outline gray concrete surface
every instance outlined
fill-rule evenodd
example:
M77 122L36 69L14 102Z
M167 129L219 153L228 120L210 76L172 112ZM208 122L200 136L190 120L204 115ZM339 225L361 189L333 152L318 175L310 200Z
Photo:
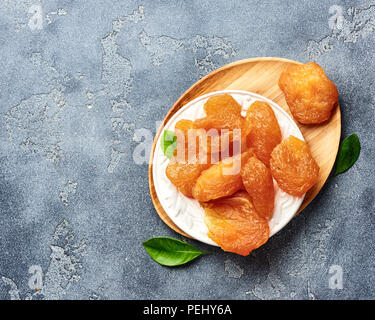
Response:
M375 131L374 127L375 37L375 1L155 1L1 0L0 8L0 298L7 299L339 299L375 298L374 256L374 177ZM203 250L213 250L214 254L175 269L162 267L151 260L140 243L153 236L170 236L180 238L157 217L148 192L147 165L134 163L133 153L145 128L155 134L155 122L162 119L170 107L185 90L205 74L232 61L256 56L278 56L304 61L315 60L324 67L339 89L343 120L343 137L355 131L362 142L362 153L356 165L345 174L329 179L321 193L306 210L263 247L246 257L225 253L194 241L187 240ZM339 276L341 269L343 278L342 289L334 288L331 278Z

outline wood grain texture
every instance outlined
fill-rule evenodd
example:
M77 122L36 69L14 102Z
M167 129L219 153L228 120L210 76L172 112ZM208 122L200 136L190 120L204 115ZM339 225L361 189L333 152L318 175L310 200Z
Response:
M178 110L190 101L200 96L214 91L225 90L241 90L250 91L266 97L272 100L285 110L292 116L283 93L278 86L278 81L281 73L288 67L293 64L299 64L299 62L281 58L264 57L251 59L241 60L227 65L214 71L203 78L186 91L173 106L164 119L155 137L151 152L151 156L149 168L149 187L152 200L156 210L163 221L175 231L185 236L190 237L176 226L167 215L163 209L157 197L152 176L152 163L156 142L163 129L164 126L175 113ZM337 106L333 112L330 120L322 124L316 125L305 125L297 123L311 150L313 156L320 167L319 179L316 185L307 193L298 213L302 211L317 195L326 181L334 165L339 146L341 131L341 119L340 106Z

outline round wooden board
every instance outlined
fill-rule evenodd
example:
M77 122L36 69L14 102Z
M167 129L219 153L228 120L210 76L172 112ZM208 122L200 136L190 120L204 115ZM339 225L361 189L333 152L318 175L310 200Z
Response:
M155 137L151 152L149 171L149 185L151 197L156 210L163 221L175 231L185 236L190 237L176 226L168 216L162 207L159 201L155 190L152 173L152 163L156 142L165 125L175 113L178 110L190 101L206 93L222 90L241 90L250 91L266 97L272 100L285 110L292 116L283 93L278 86L278 81L281 73L289 66L293 64L300 64L300 62L281 58L264 57L262 58L255 58L237 61L217 69L200 80L185 92L172 107L164 119ZM331 119L323 124L315 125L303 125L296 122L300 129L311 150L313 156L320 167L319 179L316 185L308 191L298 213L302 211L316 196L323 186L327 179L335 162L340 140L341 130L341 119L340 106L334 109Z

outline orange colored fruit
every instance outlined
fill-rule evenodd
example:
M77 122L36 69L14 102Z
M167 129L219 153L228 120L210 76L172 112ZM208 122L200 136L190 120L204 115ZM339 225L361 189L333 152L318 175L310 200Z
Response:
M254 149L254 152L259 160L261 160L269 168L269 159L272 151L281 141L282 137L279 125L275 115L271 107L266 102L256 101L251 105L247 111L246 118L250 131L247 137L247 141L249 146Z
M202 143L204 151L211 156L212 162L213 163L217 162L221 160L224 155L228 154L229 158L229 149L232 144L233 134L230 130L224 130L222 133L221 130L212 129L208 130L204 129L198 129L197 131L200 135L201 138L204 143Z
M291 66L281 74L279 81L279 86L285 95L286 101L295 119L299 122L305 124L315 124L323 122L330 118L332 110L338 102L338 92L336 87L332 81L327 76L322 67L315 63L311 62L304 64Z
M305 142L291 135L276 147L271 154L270 167L272 175L275 179L282 190L291 195L300 197L307 192L310 188L316 184L319 174L319 167L312 156L309 148Z
M175 134L177 138L177 147L174 153L174 156L169 163L166 169L166 175L171 182L175 185L178 190L188 197L192 197L192 188L202 171L210 167L211 163L210 154L207 153L207 147L205 137L202 133L201 129L197 129L193 122L189 120L179 120L175 126Z
M175 156L169 163L166 169L166 175L170 181L174 184L176 188L186 196L188 197L192 197L192 189L196 182L202 171L210 167L210 164L201 164L197 161L193 162L186 162L178 161Z
M196 126L195 126L193 121L184 119L179 121L178 121L175 126L175 133L178 142L184 142L186 147L188 146L188 135L190 130L192 130L196 129Z
M201 128L207 130L208 135L213 129L217 131L216 136L220 139L211 138L211 151L215 153L220 153L220 159L240 153L246 150L246 139L249 129L245 120L241 115L242 108L230 94L224 94L210 97L205 104L204 107L206 114L205 118L195 120L194 123L197 128ZM241 151L235 150L234 145L241 145Z
M274 190L273 179L270 171L260 160L255 157L250 157L244 165L241 170L241 175L244 186L246 190L250 196L253 202L255 208L259 215L269 220L271 219L273 214L274 208L274 199L275 195Z
M259 216L254 207L248 194L244 191L240 191L230 197L216 200L209 203L203 204L205 211L205 216L204 220L209 231L208 234L209 238L219 245L223 250L236 253L245 256L268 241L270 231L267 220Z
M206 202L215 199L231 195L242 188L241 169L242 164L246 161L248 157L252 155L252 151L250 150L246 152L223 160L213 165L201 174L194 185L192 193L194 198L202 202Z
M199 152L206 154L208 158L212 160L212 163L216 163L222 159L232 156L235 154L243 152L247 149L246 144L246 138L231 130L223 129L224 130L197 128L193 121L184 119L177 122L175 126L175 134L177 138L178 145L174 153L180 161L184 159L187 161L189 159L199 158ZM234 145L236 144L236 151Z
M175 131L180 130L187 138L188 132L188 131L192 129L196 129L196 126L195 126L193 121L189 120L187 120L183 119L183 120L178 121L175 126Z
M226 130L217 131L213 134L210 133L216 131L211 129L207 131L207 152L211 154L212 159L222 160L244 152L247 150L246 137L241 134L241 132L232 131Z
M204 106L204 111L207 113L205 118L195 120L195 125L199 128L212 129L210 128L221 129L227 129L232 130L235 128L242 128L243 124L243 119L241 116L241 112L242 108L232 96L228 94L223 94L210 97L207 101Z
M210 147L210 140L206 133L204 129L198 129L191 120L186 120L184 119L177 122L175 126L175 134L177 138L177 147L175 150L174 155L179 162L183 162L187 161L191 162L210 163L211 160L210 155L211 150Z

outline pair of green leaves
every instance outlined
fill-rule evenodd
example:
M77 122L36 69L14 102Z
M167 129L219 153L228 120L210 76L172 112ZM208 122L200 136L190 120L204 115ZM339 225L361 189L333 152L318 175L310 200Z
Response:
M210 254L209 252L203 252L191 245L182 241L166 237L157 237L148 240L142 243L146 250L153 260L162 265L167 266L177 266L182 265L196 258L201 255Z

